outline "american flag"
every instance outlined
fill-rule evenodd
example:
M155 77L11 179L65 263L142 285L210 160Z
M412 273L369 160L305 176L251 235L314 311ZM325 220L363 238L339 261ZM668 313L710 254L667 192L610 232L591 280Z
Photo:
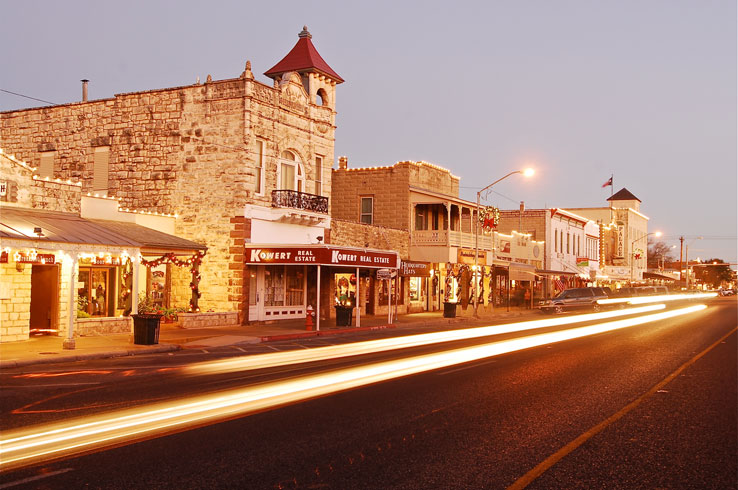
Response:
M566 286L563 281L557 279L554 281L555 287L558 291L562 291L566 289Z

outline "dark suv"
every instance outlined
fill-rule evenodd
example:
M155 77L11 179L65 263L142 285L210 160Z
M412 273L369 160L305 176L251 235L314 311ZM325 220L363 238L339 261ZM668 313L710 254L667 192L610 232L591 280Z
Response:
M608 298L607 288L595 287L588 287L586 288L576 288L564 290L552 299L541 302L539 307L542 312L551 313L562 313L565 311L589 309L595 311L600 311L601 307L596 301Z

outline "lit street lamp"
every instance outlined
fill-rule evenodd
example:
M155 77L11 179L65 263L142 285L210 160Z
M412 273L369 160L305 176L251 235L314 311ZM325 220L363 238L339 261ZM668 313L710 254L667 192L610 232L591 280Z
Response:
M514 174L522 174L526 177L531 177L536 172L531 168L525 168L527 169L513 171L509 173L477 192L476 211L476 217L474 230L475 234L475 253L474 268L472 277L474 278L474 317L478 319L478 282L477 277L479 249L479 233L480 199L482 193L489 190L496 184Z
M659 231L648 233L643 236L631 241L630 258L630 282L632 286L634 278L634 264L635 256L634 245L635 243L648 237L652 235L659 237L663 234Z

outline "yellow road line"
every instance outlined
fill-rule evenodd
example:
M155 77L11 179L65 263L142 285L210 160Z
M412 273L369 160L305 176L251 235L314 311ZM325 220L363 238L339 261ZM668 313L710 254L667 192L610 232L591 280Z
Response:
M646 399L668 384L686 369L738 330L738 325L717 341L685 363L637 399L603 421L583 433L556 452L544 460L518 480L508 487L508 490L519 490L526 487L541 475L567 455L582 445L594 436L615 422L642 403Z

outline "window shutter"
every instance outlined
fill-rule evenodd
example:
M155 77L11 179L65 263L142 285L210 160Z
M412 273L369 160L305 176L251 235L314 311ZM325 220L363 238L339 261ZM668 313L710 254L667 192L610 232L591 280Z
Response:
M92 191L100 191L107 192L108 188L108 176L109 154L109 147L95 147L93 170L93 182Z
M54 151L49 151L47 152L41 152L40 157L40 162L38 170L38 175L43 178L48 177L53 179L54 173Z

